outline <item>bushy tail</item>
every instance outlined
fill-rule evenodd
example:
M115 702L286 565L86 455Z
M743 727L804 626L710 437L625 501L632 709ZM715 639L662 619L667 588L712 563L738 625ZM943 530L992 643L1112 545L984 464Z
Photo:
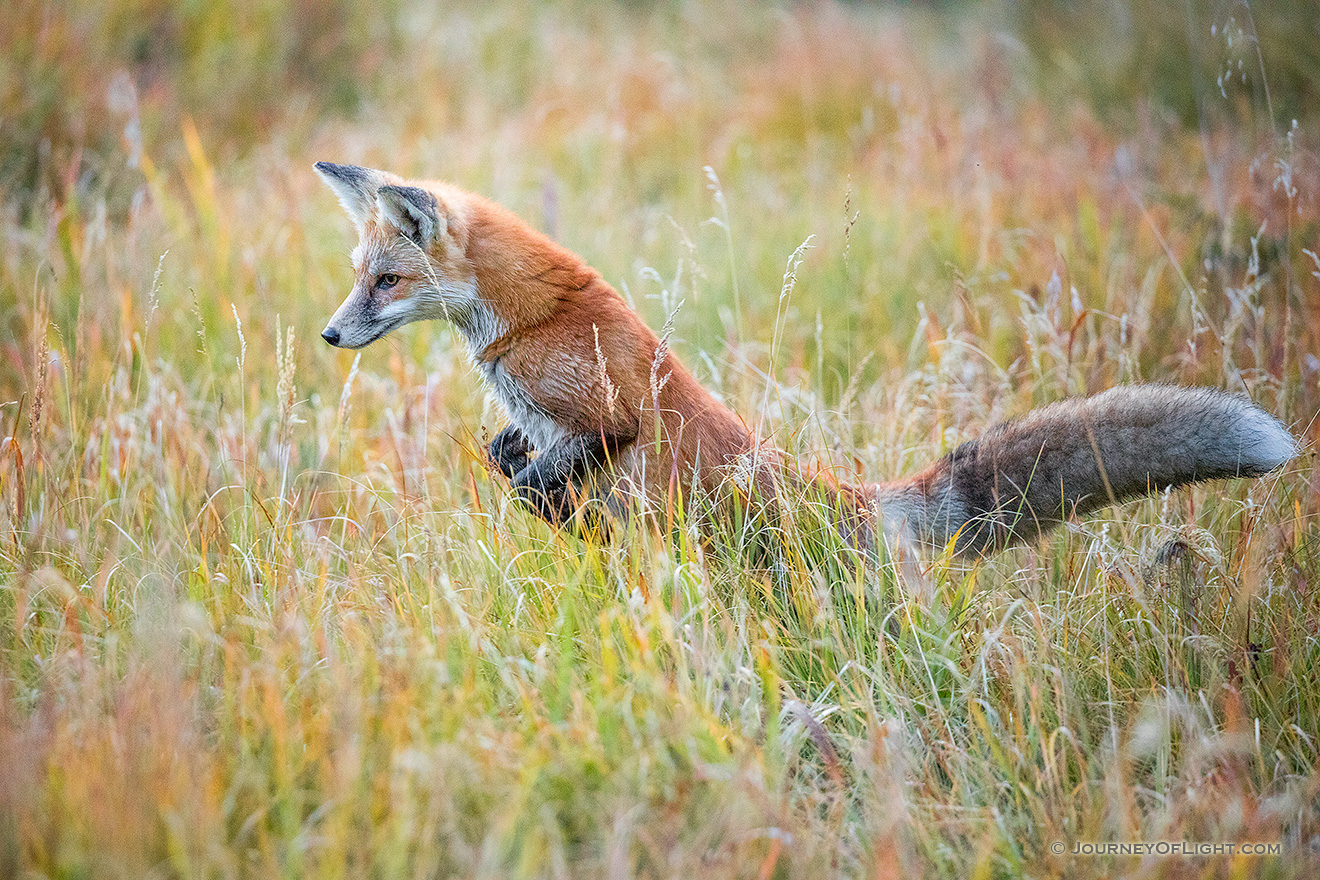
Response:
M878 486L878 497L886 522L940 549L956 536L955 552L966 555L990 552L1013 542L1031 539L1073 514L1083 514L1164 488L1212 479L1262 476L1297 455L1296 441L1276 419L1244 398L1212 389L1146 385L1119 387L1089 398L1064 401L1038 409L1018 420L995 425L979 438L966 442L924 472L906 480Z

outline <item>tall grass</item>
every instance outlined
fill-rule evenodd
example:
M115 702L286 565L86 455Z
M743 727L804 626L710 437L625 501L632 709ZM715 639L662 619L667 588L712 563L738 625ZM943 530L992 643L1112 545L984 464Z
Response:
M1047 401L1136 380L1199 382L1247 392L1314 444L1320 395L1320 276L1315 128L1275 118L1304 88L1271 78L1272 118L1258 70L1197 94L1203 103L1236 102L1187 124L1157 111L1159 95L1126 92L1135 126L1061 91L1032 54L1039 41L1008 14L809 6L555 7L490 4L284 28L230 16L231 34L198 29L156 80L129 64L116 112L143 118L142 142L98 141L118 177L88 175L71 136L62 174L6 177L0 264L0 638L0 877L545 876L1310 876L1317 869L1320 497L1309 454L1271 478L1170 493L1067 526L1049 540L970 567L935 559L914 570L851 569L814 529L808 504L783 532L781 568L749 571L737 546L703 544L685 524L600 546L550 531L516 506L480 451L501 421L446 327L413 326L356 356L323 347L315 335L349 285L350 226L309 169L315 159L354 161L453 180L499 199L593 261L657 328L673 314L673 345L728 402L809 464L878 478L908 472L998 419ZM39 28L6 35L50 66L5 68L28 96L50 70L65 84L49 107L93 132L105 83L74 54L50 53ZM1051 843L1162 840L1283 843L1280 856L1188 859L1055 855ZM213 60L275 44L307 65L246 68ZM99 29L81 37L88 58L122 58L121 46ZM89 21L75 6L48 5L26 22ZM321 4L270 5L266 16L321 15ZM1215 46L1230 11L1215 27L1195 18L1197 45ZM335 47L326 70L306 46ZM121 6L124 27L151 18Z

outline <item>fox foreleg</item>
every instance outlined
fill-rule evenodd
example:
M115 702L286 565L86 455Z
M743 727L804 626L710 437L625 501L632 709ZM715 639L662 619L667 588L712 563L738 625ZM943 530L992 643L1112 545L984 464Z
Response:
M488 446L488 454L499 470L508 478L512 479L528 465L533 449L526 435L516 426L511 424L497 433Z
M555 442L513 476L512 485L517 496L539 516L553 526L563 526L573 517L576 506L587 492L580 491L585 480L608 459L608 447L602 435L572 435ZM511 453L509 459L517 459L516 455Z

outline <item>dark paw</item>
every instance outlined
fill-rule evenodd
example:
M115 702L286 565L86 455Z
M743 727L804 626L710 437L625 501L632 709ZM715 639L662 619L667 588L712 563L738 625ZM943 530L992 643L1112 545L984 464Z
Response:
M545 473L543 469L532 465L519 472L513 479L512 485L516 495L537 515L549 523L556 526L562 525L572 513L572 493L566 481Z
M488 447L488 454L498 469L507 477L511 479L527 467L531 450L526 437L520 430L513 426L508 426L502 430L493 438Z

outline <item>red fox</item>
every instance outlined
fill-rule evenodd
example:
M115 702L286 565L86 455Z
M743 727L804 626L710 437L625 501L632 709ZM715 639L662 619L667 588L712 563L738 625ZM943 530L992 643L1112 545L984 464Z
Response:
M441 182L410 182L380 170L321 162L314 169L336 194L361 236L352 258L357 281L321 335L332 346L360 349L407 322L444 318L462 332L472 361L511 419L490 443L488 455L533 512L557 527L576 523L583 512L604 507L621 516L640 498L663 510L702 498L721 504L811 483L773 450L759 443L742 420L707 391L596 270L506 209L480 196ZM911 478L875 485L826 487L837 506L836 525L855 546L876 550L878 541L901 541L972 557L1033 538L1067 518L1161 489L1210 479L1263 476L1297 455L1296 440L1276 419L1244 398L1211 389L1142 385L1115 388L1090 398L1061 401L991 428Z

